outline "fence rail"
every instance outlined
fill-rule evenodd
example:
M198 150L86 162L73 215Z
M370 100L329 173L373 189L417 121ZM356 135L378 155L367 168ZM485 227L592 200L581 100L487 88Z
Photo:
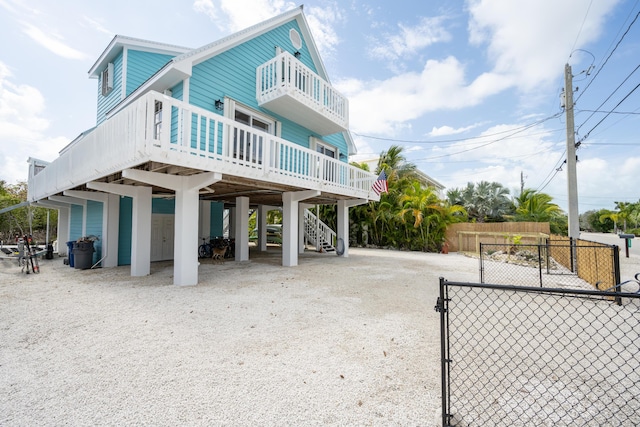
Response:
M636 292L615 293L592 290L560 289L451 282L440 279L440 295L435 308L441 315L442 426L574 426L640 426L640 294ZM620 307L598 298L603 294L610 297L622 297L624 304Z

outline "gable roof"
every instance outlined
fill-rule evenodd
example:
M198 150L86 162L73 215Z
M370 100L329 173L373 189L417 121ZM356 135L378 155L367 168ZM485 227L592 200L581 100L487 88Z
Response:
M125 46L143 47L147 50L154 49L159 52L168 53L180 53L107 113L107 117L111 116L150 90L162 91L166 88L177 84L184 79L191 76L193 66L205 61L230 49L270 31L292 20L296 20L318 74L321 78L331 83L303 12L303 5L293 9L196 49L191 49L121 36L116 36L89 72L91 77L98 77L99 72L119 51L118 46ZM342 132L349 148L349 155L356 154L356 146L349 131Z
M191 48L161 43L119 35L115 35L107 47L96 61L89 71L89 78L98 78L100 71L105 68L108 63L113 61L124 47L131 48L142 51L173 55L180 55L192 50Z

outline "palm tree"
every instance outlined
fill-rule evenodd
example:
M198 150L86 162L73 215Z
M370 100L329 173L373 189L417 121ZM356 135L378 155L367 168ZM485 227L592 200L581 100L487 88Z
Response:
M501 183L482 181L477 184L469 182L465 188L461 189L455 188L448 191L447 195L449 203L453 205L460 205L464 207L470 217L479 222L502 220L504 215L510 212L511 208L511 203L508 197L509 190L500 184Z
M515 221L550 222L559 216L563 215L562 209L556 204L552 202L553 198L547 194L538 192L532 189L524 189L518 197L513 200L516 207L515 216Z
M619 220L619 212L608 211L605 213L601 214L599 218L600 222L604 222L607 218L613 221L614 225L614 233L616 233L618 229L617 224Z

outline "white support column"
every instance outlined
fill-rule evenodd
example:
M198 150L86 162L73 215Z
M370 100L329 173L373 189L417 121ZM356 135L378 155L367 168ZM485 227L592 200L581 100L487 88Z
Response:
M68 247L66 242L69 241L70 225L70 207L68 206L64 208L62 207L58 208L58 234L57 238L58 242L58 256L68 256Z
M257 217L258 239L258 245L259 251L264 252L267 250L267 220L268 206L264 205L258 205Z
M349 207L361 205L368 202L367 200L361 199L355 200L339 200L337 204L337 238L338 240L342 239L344 251L341 256L344 257L348 257L349 249ZM339 246L338 242L336 242L336 248L340 247Z
M298 205L298 237L299 235L298 242L298 253L300 254L304 253L305 248L304 233L305 224L304 223L304 212L308 205L300 202Z
M199 189L217 182L223 178L221 174L211 172L188 176L179 176L130 169L123 171L123 177L146 183L153 184L175 191L175 235L174 258L174 284L188 286L198 284L198 256L197 249L199 243L198 239Z
M287 192L283 193L283 229L282 260L283 266L296 266L298 263L298 248L299 230L298 226L299 222L299 214L298 205L300 201L320 195L320 190L307 190L299 192Z
M41 200L36 203L36 205L59 210L58 211L57 236L58 245L57 243L58 256L68 256L68 248L66 242L69 241L70 219L70 206L65 203L56 202L51 200Z
M132 198L132 231L131 254L131 276L136 277L150 275L151 229L152 197L152 191L151 187L143 186L135 186L103 183L99 182L88 182L87 188L115 194Z
M249 201L249 197L236 197L235 222L234 232L235 240L235 261L246 261L249 259L248 240L248 223Z
M103 205L103 214L102 233L99 237L102 241L102 267L113 267L117 266L118 258L119 211L119 196L117 195L100 192L79 191L73 190L67 190L62 194L76 198L101 202Z

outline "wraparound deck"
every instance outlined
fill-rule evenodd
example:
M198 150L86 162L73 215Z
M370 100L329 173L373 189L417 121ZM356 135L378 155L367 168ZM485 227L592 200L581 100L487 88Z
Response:
M72 189L78 188L91 181L123 182L121 171L133 168L178 175L190 175L202 172L220 172L224 179L213 189L202 189L201 195L215 199L227 194L250 191L257 195L271 192L274 196L270 202L276 202L283 191L320 190L322 194L317 202L353 198L376 200L380 199L371 189L375 175L280 138L257 130L221 116L156 92L150 92L108 120L79 138L63 150L58 158L29 179L29 200L34 201ZM161 188L154 188L154 193L162 192Z

